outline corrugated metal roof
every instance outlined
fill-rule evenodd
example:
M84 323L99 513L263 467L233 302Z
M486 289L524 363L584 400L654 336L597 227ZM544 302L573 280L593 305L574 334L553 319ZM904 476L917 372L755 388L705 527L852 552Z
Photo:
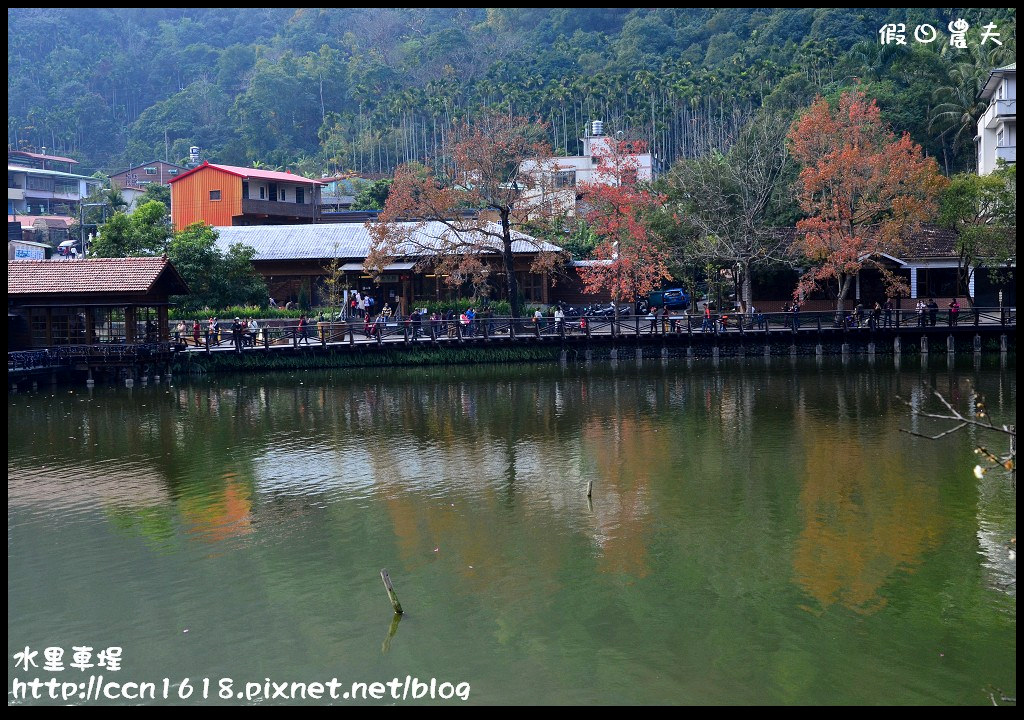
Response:
M370 251L371 239L365 224L329 224L280 225L216 227L219 235L218 246L224 252L231 244L240 243L256 249L254 260L287 260L343 258L365 258ZM441 222L416 223L397 223L415 236L415 241L398 254L412 256L432 254L423 246L441 247L444 242L439 239L445 233L452 232ZM514 233L513 253L557 252L562 248L521 233ZM488 223L488 229L496 232L501 230L496 223ZM499 247L494 243L496 253Z
M210 166L245 177L298 183L319 184L323 184L323 181L306 178L302 176L288 172L281 172L218 164L211 164Z
M9 172L27 173L37 175L44 175L58 177L65 177L89 181L97 185L101 183L99 179L92 177L59 171L36 168L18 165L11 165L9 162L8 167Z
M79 161L66 157L45 155L43 154L14 150L9 150L8 152L9 156L13 155L29 157L39 159L51 160L70 163L79 164Z
M203 164L189 170L169 180L168 184L172 184L207 168L213 168L243 178L253 178L302 184L323 185L323 181L311 179L292 173L263 170L204 162Z
M381 268L381 272L389 272L409 270L415 267L416 263L412 262L396 262ZM346 272L361 272L364 270L363 263L355 262L341 265L340 270Z

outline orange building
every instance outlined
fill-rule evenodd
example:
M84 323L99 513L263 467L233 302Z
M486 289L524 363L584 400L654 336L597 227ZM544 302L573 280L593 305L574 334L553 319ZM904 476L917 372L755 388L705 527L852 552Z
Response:
M317 221L321 181L308 179L288 172L279 172L225 165L205 163L170 180L173 225L176 231L196 222L204 222L213 226L232 226L311 223Z

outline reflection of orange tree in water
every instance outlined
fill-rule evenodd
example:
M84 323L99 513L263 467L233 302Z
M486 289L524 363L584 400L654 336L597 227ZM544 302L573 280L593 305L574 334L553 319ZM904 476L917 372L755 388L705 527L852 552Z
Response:
M882 445L867 458L857 438L838 434L820 426L807 443L804 482L800 497L804 526L796 545L793 563L797 581L823 610L836 603L858 612L873 613L885 606L887 600L878 593L895 572L913 569L924 553L936 545L942 524L937 491L924 483L908 479L911 474L896 458L897 435L889 434L878 439Z
M252 533L252 489L233 472L225 472L222 476L223 486L200 494L187 494L178 501L179 510L182 516L190 525L190 531L204 541L215 542Z

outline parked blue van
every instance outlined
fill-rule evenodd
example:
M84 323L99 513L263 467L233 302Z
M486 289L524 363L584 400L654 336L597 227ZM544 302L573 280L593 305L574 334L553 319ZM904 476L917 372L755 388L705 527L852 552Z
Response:
M651 292L648 298L648 307L667 307L671 310L684 310L690 306L690 297L682 288L672 288Z

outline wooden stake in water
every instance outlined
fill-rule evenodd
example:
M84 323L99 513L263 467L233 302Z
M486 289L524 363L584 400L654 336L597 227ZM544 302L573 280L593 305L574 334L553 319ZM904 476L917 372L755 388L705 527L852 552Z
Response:
M392 585L390 578L386 569L382 569L380 573L381 577L394 610L396 614L403 615L403 610Z
M588 499L592 497L593 480L591 478L588 482L588 486L587 495Z

